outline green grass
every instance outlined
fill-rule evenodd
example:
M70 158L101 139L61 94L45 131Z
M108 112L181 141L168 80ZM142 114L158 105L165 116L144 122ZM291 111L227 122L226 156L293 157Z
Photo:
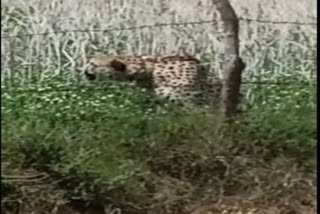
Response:
M243 77L246 82L256 81L291 82L287 85L243 84L244 96L241 106L243 111L231 127L224 127L212 112L204 112L198 109L186 109L168 104L149 93L121 83L89 84L80 80L74 70L80 68L82 56L98 52L125 53L129 52L156 53L161 37L172 50L171 44L185 44L201 56L201 62L207 62L208 68L214 65L215 49L211 25L202 30L203 25L176 29L171 27L119 32L91 33L83 32L41 36L22 36L28 34L79 29L84 30L134 27L140 23L127 23L128 17L112 17L117 10L130 9L130 5L115 5L108 9L93 4L72 6L76 11L64 10L71 3L66 1L58 4L29 4L21 7L5 5L2 9L2 34L17 36L3 39L2 94L2 183L2 208L8 213L52 213L55 208L62 207L64 203L69 207L81 209L86 202L90 208L111 204L113 208L120 208L122 213L167 213L165 208L202 202L206 199L216 199L220 196L250 195L256 197L255 202L266 205L283 204L300 192L304 196L315 193L316 109L316 88L309 78L315 71L315 35L313 26L300 26L300 31L295 25L241 25L243 34L240 39L242 43L241 55L248 65ZM165 14L172 16L172 11L166 10L158 19L152 15L155 22L162 21ZM135 14L130 20L145 20L144 14L138 11L140 15ZM270 13L266 10L258 13L270 18ZM241 17L254 17L245 11ZM180 11L172 17L180 20ZM119 19L125 22L119 27Z
M216 193L235 194L239 192L253 192L260 184L265 185L262 189L272 197L281 197L291 189L283 187L280 192L275 191L281 183L285 172L294 177L299 176L292 164L304 173L313 172L315 155L316 135L315 108L315 87L311 85L300 85L255 87L253 100L242 103L243 112L232 126L221 129L219 121L213 113L173 106L155 98L150 93L119 83L111 83L96 85L83 82L71 84L59 80L48 83L8 86L2 87L2 136L3 196L7 201L8 210L17 206L17 200L23 201L26 210L41 210L53 209L58 201L82 200L109 203L131 212L138 209L128 206L132 203L139 207L149 209L151 205L161 208L165 204L173 205L204 196L203 187ZM28 182L31 178L14 179L8 175L25 175L31 174L44 173L49 177ZM272 178L269 171L264 165L268 165L275 170ZM247 159L247 164L242 164L240 160ZM169 195L163 193L164 189L170 191ZM43 198L37 198L38 194L44 194ZM224 175L228 171L232 176ZM261 184L256 183L258 177Z

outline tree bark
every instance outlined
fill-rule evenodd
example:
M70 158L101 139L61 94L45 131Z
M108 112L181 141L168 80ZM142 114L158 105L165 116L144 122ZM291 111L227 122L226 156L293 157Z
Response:
M221 100L220 107L221 113L224 118L232 118L236 114L239 100L241 82L242 76L242 72L245 68L245 64L242 60L239 55L239 21L237 16L234 10L228 0L212 0L221 18L222 26L224 35L221 37L223 45L224 43L223 53L221 53L222 64L223 74L223 86L221 94Z

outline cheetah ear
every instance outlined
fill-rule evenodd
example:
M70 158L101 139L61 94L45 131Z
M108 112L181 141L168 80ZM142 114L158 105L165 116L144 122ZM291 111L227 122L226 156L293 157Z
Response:
M124 71L128 68L127 67L125 63L117 59L113 59L110 63L110 66L113 68L117 71Z

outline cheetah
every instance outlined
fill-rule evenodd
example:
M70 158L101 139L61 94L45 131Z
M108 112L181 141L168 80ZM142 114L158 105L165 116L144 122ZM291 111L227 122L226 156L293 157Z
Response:
M190 55L185 54L183 55L170 55L157 57L147 56L118 56L98 54L99 55L88 56L86 60L84 74L88 80L100 80L111 79L121 81L133 82L140 87L152 90L158 97L166 99L173 103L209 105L218 104L219 99L222 87L222 83L218 77L211 77L208 72L201 64L200 60Z

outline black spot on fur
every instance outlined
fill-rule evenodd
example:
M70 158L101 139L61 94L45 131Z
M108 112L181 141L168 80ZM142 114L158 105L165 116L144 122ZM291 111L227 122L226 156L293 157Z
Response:
M95 80L96 79L96 75L94 74L88 73L88 71L85 71L84 73L87 79L91 81L91 80Z
M111 61L110 64L111 67L118 71L125 71L127 67L124 63L118 60L115 59Z

